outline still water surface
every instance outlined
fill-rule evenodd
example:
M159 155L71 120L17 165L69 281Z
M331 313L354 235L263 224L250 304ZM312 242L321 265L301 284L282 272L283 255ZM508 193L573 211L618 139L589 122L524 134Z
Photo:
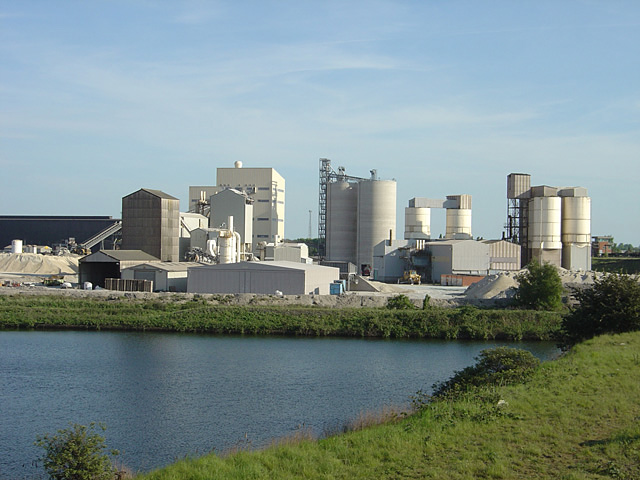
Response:
M43 471L32 463L43 451L32 445L37 435L52 433L73 423L103 422L107 425L106 440L108 447L120 450L119 462L135 471L148 471L188 455L199 455L214 450L219 452L247 442L257 448L304 425L318 435L357 417L362 412L381 409L385 405L406 406L409 396L419 390L429 391L434 382L449 378L453 372L471 364L482 349L500 345L510 345L528 349L544 360L558 354L554 344L545 342L526 343L348 339L340 338L240 337L155 333L105 332L3 332L0 337L0 479L32 478Z

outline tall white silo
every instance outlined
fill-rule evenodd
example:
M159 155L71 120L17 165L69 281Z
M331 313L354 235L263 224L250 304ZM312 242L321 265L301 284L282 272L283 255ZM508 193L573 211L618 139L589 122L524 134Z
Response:
M471 195L465 194L459 195L446 196L447 200L445 203L446 209L446 221L445 238L451 239L464 237L471 238L473 233L471 229L472 223Z
M357 256L358 184L345 181L339 181L328 184L327 193L326 234L326 259L333 261L344 261L357 264Z
M568 188L558 191L561 197L562 219L561 229L562 241L562 267L571 270L591 270L591 199L586 194L586 189L580 188Z
M556 196L535 196L528 201L528 246L530 253L530 258L535 259L540 263L550 263L557 266L561 266L561 253L562 249L561 236L561 198Z
M405 224L404 239L408 240L415 239L430 239L431 237L430 224L431 214L431 209L426 207L405 207Z
M396 182L392 180L378 180L373 178L369 180L361 180L358 185L358 210L357 233L357 268L363 273L363 266L373 266L373 247L382 241L390 238L390 230L392 238L396 234Z

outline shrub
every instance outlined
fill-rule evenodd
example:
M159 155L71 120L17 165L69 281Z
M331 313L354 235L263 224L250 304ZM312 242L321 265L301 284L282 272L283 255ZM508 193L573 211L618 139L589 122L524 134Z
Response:
M423 310L427 310L427 309L431 308L431 297L427 294L425 294L425 296L423 300L422 307Z
M105 427L101 424L92 423L87 427L83 425L73 424L68 429L58 430L57 434L52 436L46 435L37 437L35 444L45 449L45 453L41 458L45 469L51 478L55 480L110 480L115 478L117 473L108 455L102 452L106 449L103 437L96 433L94 429L98 428L104 431ZM118 451L110 451L111 455L117 455Z
M387 304L387 309L399 309L403 310L410 309L415 309L416 307L406 295L400 294L388 299Z
M559 310L562 306L562 296L564 291L560 277L555 266L548 263L541 265L534 259L526 267L527 271L516 276L519 285L516 290L515 296L515 300L517 304L523 307L539 310Z
M574 290L574 294L579 304L564 318L562 328L567 342L572 343L606 333L620 333L629 331L640 330L640 285L637 277L619 274L609 274L600 279L596 279L592 287L580 290Z
M433 398L443 398L454 397L459 394L481 386L505 385L525 382L539 364L539 360L529 351L505 347L496 348L483 350L476 359L476 364L456 372L450 379L444 382L438 382L432 386L434 391Z

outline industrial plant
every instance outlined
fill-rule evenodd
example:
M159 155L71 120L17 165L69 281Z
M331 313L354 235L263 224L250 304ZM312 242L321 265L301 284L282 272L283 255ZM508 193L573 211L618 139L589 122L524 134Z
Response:
M189 211L180 213L179 199L160 190L143 188L122 197L122 220L109 217L27 217L0 217L3 232L11 236L11 252L38 251L34 243L55 245L47 253L74 252L82 255L78 262L78 282L82 287L151 291L186 291L196 293L247 293L283 295L338 294L357 287L359 279L391 283L425 283L466 286L497 272L518 271L532 259L574 271L591 269L591 201L584 187L532 186L529 174L512 173L507 176L507 217L502 237L488 240L472 237L472 195L460 192L440 198L412 197L405 208L402 239L398 234L396 214L397 181L379 176L375 168L366 176L351 176L343 165L334 170L330 159L319 159L318 218L318 255L311 259L307 244L285 242L285 180L274 168L245 168L239 160L230 168L217 168L215 185L189 186ZM444 232L431 232L431 209L445 210L446 223Z

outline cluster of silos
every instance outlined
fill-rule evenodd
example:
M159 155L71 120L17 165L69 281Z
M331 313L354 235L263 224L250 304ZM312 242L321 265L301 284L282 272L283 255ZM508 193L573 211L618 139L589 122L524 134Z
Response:
M329 183L327 187L326 249L327 260L352 262L357 265L360 272L366 274L373 263L373 247L396 233L396 182L392 180L379 180L373 173L371 178L354 181L339 178L334 182Z
M432 208L442 208L446 210L446 215L445 238L450 239L467 239L472 238L472 232L471 195L465 194L460 195L451 195L446 197L446 200L439 199L415 198L409 200L409 206L405 208L405 226L404 239L409 240L431 239L431 230L430 225Z
M589 270L591 266L591 228L591 200L585 188L579 187L556 188L545 185L530 187L530 176L526 174L509 174L507 184L507 198L517 200L516 207L510 210L509 224L516 225L519 231L517 236L523 248L522 255L524 264L533 259L541 263L547 262L571 270Z

